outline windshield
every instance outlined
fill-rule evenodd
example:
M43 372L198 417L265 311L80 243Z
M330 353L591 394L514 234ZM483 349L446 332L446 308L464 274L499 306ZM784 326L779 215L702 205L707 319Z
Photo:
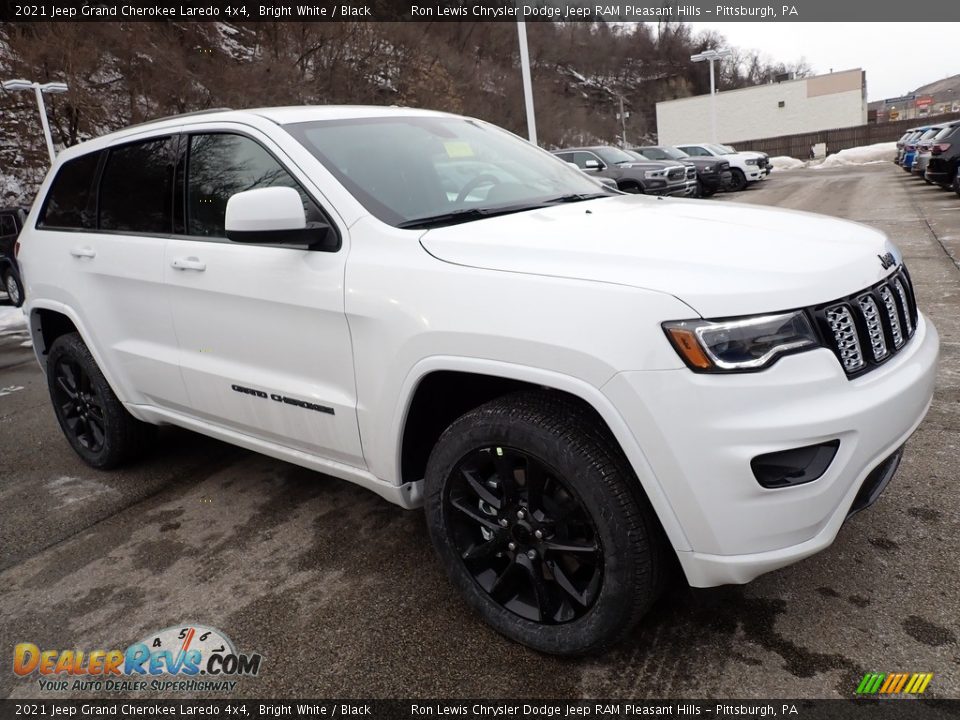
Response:
M539 207L552 201L568 201L615 194L563 161L505 131L481 121L454 117L408 117L368 118L310 122L285 125L285 129L301 142L371 214L390 225L414 227L417 221L442 218L454 222L472 220L498 211L511 212Z
M709 149L714 153L720 155L725 155L734 154L735 151L733 151L729 148L724 146L712 144L709 144L705 146Z
M613 147L602 147L593 149L597 155L606 163L612 165L635 162L636 158L621 149Z
M634 154L638 154L645 158L655 160L682 160L690 157L688 154L676 148L670 147L642 147Z

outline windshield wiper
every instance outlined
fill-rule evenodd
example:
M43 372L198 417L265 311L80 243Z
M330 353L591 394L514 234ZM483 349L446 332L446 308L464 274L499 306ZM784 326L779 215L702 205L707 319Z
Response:
M509 214L537 208L542 206L540 204L532 205L523 205L493 208L474 208L462 209L440 214L407 220L396 225L396 227L404 229L425 229L467 222L477 219Z
M596 193L591 193L569 194L564 195L544 201L544 205L578 202L608 197L614 197L613 193L600 192Z

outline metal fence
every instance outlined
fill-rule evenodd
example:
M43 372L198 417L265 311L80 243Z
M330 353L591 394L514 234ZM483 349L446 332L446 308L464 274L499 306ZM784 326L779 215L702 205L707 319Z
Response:
M948 113L927 118L916 118L884 123L880 123L769 138L731 143L739 150L749 150L765 152L771 156L790 156L805 160L809 158L812 144L825 143L829 154L842 150L860 146L897 140L910 128L932 125L960 119L960 113Z

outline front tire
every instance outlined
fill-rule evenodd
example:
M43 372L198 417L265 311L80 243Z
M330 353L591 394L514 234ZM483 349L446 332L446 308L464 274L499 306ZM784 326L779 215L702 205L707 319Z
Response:
M47 382L56 417L66 438L75 451L88 465L101 470L115 468L143 454L154 436L156 428L133 418L126 410L109 385L84 342L77 333L69 333L58 338L52 345L47 358Z
M15 307L22 307L25 297L23 286L18 274L12 268L8 268L4 274L3 281L4 290L7 294L11 304Z
M956 171L955 170L955 175L953 183L953 189L959 197L960 195L960 167L959 165Z
M748 183L745 175L743 171L737 168L733 168L731 171L731 180L730 191L737 192L744 190Z
M457 419L442 435L429 457L425 480L425 512L432 541L450 577L473 609L500 633L537 650L564 656L600 651L627 635L659 595L664 568L662 530L630 467L595 416L577 403L547 393L527 393L506 396L482 406Z

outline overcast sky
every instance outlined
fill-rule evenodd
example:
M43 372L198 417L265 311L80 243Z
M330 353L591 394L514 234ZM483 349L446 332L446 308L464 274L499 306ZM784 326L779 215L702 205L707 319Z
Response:
M836 23L832 22L814 23L775 22L753 23L721 22L707 23L689 23L695 29L713 29L723 34L731 45L747 49L756 49L773 60L789 63L804 57L817 74L860 67L866 71L868 99L872 101L903 95L922 85L960 72L960 55L956 40L960 35L960 23Z

